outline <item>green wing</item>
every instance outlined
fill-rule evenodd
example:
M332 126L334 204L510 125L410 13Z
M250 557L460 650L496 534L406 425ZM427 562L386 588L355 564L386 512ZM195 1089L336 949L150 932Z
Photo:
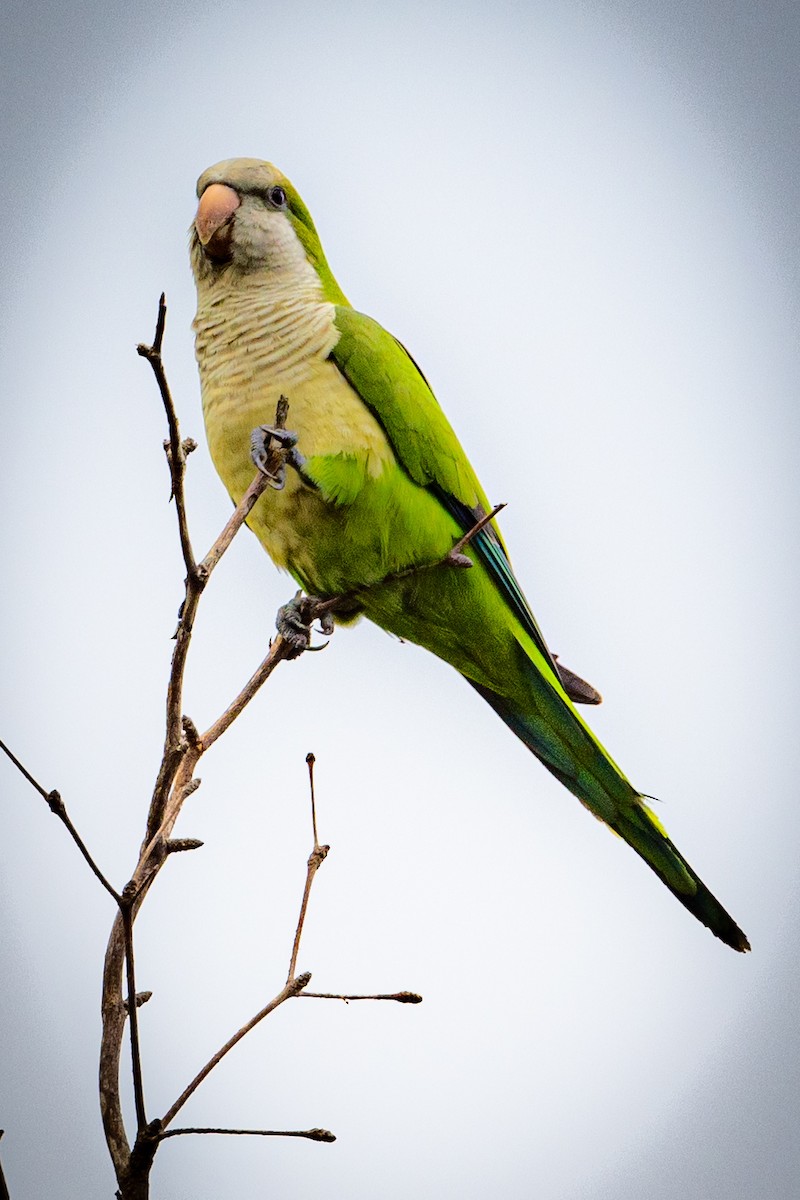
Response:
M335 323L341 335L331 354L332 359L382 425L402 466L417 484L427 487L437 485L469 507L488 505L476 476L448 421L419 369L399 342L373 320L349 307L337 307Z
M335 324L341 335L330 357L382 426L400 464L415 482L433 493L466 534L490 507L475 473L452 428L421 371L402 344L374 320L350 307L337 307ZM502 539L493 525L485 527L470 543L529 636L557 674L555 663L511 567Z

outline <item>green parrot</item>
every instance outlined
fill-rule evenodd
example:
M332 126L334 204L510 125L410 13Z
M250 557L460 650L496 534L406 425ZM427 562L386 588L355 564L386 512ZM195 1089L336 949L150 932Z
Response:
M191 233L191 261L199 299L194 326L206 429L212 460L233 502L238 503L274 444L283 447L285 468L253 508L247 523L278 567L287 570L310 597L350 596L350 608L341 620L363 615L394 635L422 646L454 666L556 778L638 853L681 903L726 944L741 952L750 949L747 938L669 839L660 822L591 731L571 701L599 701L592 688L555 662L516 578L494 520L486 525L467 544L472 569L455 569L449 556L455 544L491 510L475 473L421 371L401 344L374 320L352 308L330 270L310 214L294 187L271 163L239 157L221 162L202 173L197 186L199 205ZM300 607L282 609L278 628L302 649L309 639ZM291 434L275 426L276 404L286 396Z

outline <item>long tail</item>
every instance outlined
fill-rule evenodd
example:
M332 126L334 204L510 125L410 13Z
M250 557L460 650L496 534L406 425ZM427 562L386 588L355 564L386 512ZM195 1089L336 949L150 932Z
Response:
M748 939L730 915L710 891L671 841L652 812L640 798L640 804L621 814L614 829L633 848L683 905L717 937L737 951L745 952L751 949ZM674 880L675 865L680 868L681 884L676 886ZM686 877L692 886L687 888L684 882ZM669 866L665 871L665 859Z
M679 901L718 938L739 952L750 950L748 939L673 844L655 815L610 758L568 701L562 702L530 660L527 678L531 686L532 711L521 711L519 704L469 679L470 683L545 766L597 816L630 845Z

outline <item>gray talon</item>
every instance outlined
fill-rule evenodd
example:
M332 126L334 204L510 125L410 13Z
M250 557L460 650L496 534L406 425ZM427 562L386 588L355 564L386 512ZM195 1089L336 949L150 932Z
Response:
M325 612L319 617L320 631L324 636L330 636L334 633L335 623L332 613L328 612Z
M257 469L265 475L274 490L283 490L286 482L286 466L292 466L304 479L303 470L305 459L296 448L298 437L297 433L274 426L262 425L253 430L251 437L251 457Z
M289 658L299 657L304 651L324 649L324 646L312 647L311 642L313 615L310 611L313 605L313 598L303 596L302 592L298 592L292 600L279 608L276 619L277 632L292 646ZM334 620L331 613L325 611L319 619L321 633L330 637L334 630Z
M271 439L274 439L282 448L287 449L297 446L298 436L295 432L269 425L262 425L253 431L252 438L257 439L260 437L267 449Z

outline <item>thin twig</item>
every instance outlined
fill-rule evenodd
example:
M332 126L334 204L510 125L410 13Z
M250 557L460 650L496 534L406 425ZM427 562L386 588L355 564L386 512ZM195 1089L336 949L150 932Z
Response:
M243 1136L278 1137L297 1137L322 1142L332 1142L336 1140L335 1135L327 1130L318 1128L302 1131L270 1130L211 1128L199 1127L195 1128L183 1128L165 1131L160 1137L160 1141L179 1136L198 1134L209 1134Z
M400 1003L417 1004L422 1003L423 997L415 992L403 991L392 994L383 994L361 995L348 994L314 993L304 991L298 995L302 997L341 1000L347 1002L361 1000L381 1000L394 1001Z
M281 661L288 660L293 652L292 645L278 634L265 658L245 685L223 713L200 737L201 754L205 752L228 728L250 702Z
M141 1134L147 1125L139 1033L137 995L135 981L135 962L134 957L132 896L129 901L126 895L126 902L121 911L125 941L125 954L127 993L127 1007L130 1027L131 1056L135 1109L137 1120L137 1133Z
M258 499L269 486L284 458L285 452L280 446L276 446L267 456L266 470L258 472L237 506L233 515L200 565L199 570L206 580L226 550ZM277 403L273 429L285 429L289 406L287 396L281 395Z
M269 481L266 475L259 472L253 480L220 535L202 561L198 569L203 576L205 582L231 543L234 537L246 519L258 499L269 486Z
M56 790L47 792L30 773L4 742L0 741L0 747L28 781L47 803L51 810L63 823L83 857L98 880L104 888L114 899L118 905L122 905L122 897L102 873L76 829L69 816L60 793Z
M280 993L242 1027L215 1053L184 1090L162 1119L161 1124L165 1130L186 1102L210 1073L233 1047L267 1016L287 1000L299 994L307 985L311 977L308 972L286 982Z
M52 793L48 793L44 788L32 775L4 742L0 739L0 747L7 756L39 794L49 803Z
M137 346L137 353L149 362L156 378L166 414L169 432L169 461L173 494L178 518L180 543L188 577L195 576L196 566L189 533L185 501L184 485L186 452L181 441L178 418L166 376L161 353L166 321L167 308L164 293L160 295L155 335L151 346L141 343Z
M494 506L490 512L482 516L470 530L457 541L443 561L447 561L448 558L457 556L474 538L479 533L508 505L504 502Z
M316 873L327 854L329 850L329 846L316 846L309 857L307 865L307 873L299 917L295 934L287 979L287 983L293 978L297 960L311 888Z
M330 850L329 845L319 845L317 834L314 786L314 770L315 756L311 752L305 757L308 765L313 827L314 844L307 863L307 873L301 905L293 945L287 977L287 983L294 977L310 893L315 875Z
M163 820L164 809L175 774L187 746L183 728L182 696L186 662L199 600L211 574L268 484L267 478L259 472L209 551L191 575L187 574L185 595L176 634L167 695L167 728L164 754L151 803L146 841L150 841Z
M313 752L309 752L306 757L306 762L308 766L310 793L312 816L312 824L314 844L314 848L317 848L319 844L318 838L316 818L315 793L314 784L314 772L315 756Z

